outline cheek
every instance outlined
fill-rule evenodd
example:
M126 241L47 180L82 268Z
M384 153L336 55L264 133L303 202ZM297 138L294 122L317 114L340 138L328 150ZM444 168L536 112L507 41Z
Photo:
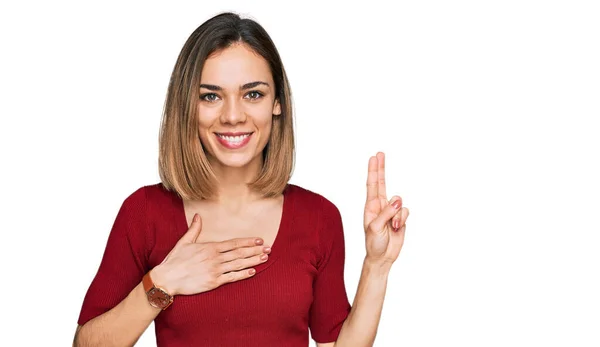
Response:
M273 107L267 102L262 102L260 103L246 106L245 111L247 115L251 116L255 124L260 128L271 125L273 114Z
M218 119L218 112L216 112L215 108L208 108L200 106L198 108L198 132L201 142L205 148L210 134L210 130Z
M222 112L222 105L219 104L215 105L206 105L202 103L199 103L197 110L198 124L199 128L205 130L213 126L218 123Z
M197 112L198 122L199 128L206 128L211 126L218 119L219 115L219 107L209 107L205 106L200 103L197 108Z

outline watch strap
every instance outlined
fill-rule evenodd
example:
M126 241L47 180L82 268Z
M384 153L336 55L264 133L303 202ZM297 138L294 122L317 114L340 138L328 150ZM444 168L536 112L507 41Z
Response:
M150 272L147 272L143 278L143 284L144 290L146 293L150 291L154 286L154 284L150 276Z

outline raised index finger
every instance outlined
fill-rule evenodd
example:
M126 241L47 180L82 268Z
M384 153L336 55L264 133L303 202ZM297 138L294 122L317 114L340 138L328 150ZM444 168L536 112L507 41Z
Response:
M265 242L260 238L251 237L247 238L237 238L219 242L217 244L217 250L220 252L227 252L238 248L247 247L253 247L259 245L261 245Z

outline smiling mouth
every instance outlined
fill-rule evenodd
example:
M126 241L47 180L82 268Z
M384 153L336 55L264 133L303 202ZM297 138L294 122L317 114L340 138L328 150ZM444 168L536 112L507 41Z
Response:
M216 136L219 142L220 143L227 148L232 149L237 149L242 147L248 143L253 132L247 132L241 133L215 133Z

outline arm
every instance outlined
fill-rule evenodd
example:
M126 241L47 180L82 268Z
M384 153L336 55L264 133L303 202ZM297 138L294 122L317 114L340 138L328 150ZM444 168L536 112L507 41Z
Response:
M90 320L82 326L78 326L75 336L73 346L78 347L107 346L133 346L161 310L150 305L145 293L141 281L129 294L127 297L116 306L107 312Z
M144 255L146 235L150 234L147 225L146 194L144 189L138 189L125 200L120 208L108 238L103 257L97 272L85 296L78 321L78 327L74 338L73 345L78 347L95 346L133 346L159 312L149 304L140 281L148 270Z
M364 262L360 280L352 309L343 324L337 340L332 344L317 344L318 347L344 347L348 346L357 347L373 346L382 310L387 284L388 276L392 265L398 257L404 241L406 219L408 218L408 209L402 207L402 199L396 196L388 203L385 191L384 158L382 153L369 159L369 170L367 182L367 201L365 206L364 225L366 236L367 257Z
M334 344L317 344L318 347L369 346L373 345L377 331L382 310L387 285L388 275L390 270L389 266L381 266L365 260L362 271L357 291L352 307L352 309L343 325L337 340Z

